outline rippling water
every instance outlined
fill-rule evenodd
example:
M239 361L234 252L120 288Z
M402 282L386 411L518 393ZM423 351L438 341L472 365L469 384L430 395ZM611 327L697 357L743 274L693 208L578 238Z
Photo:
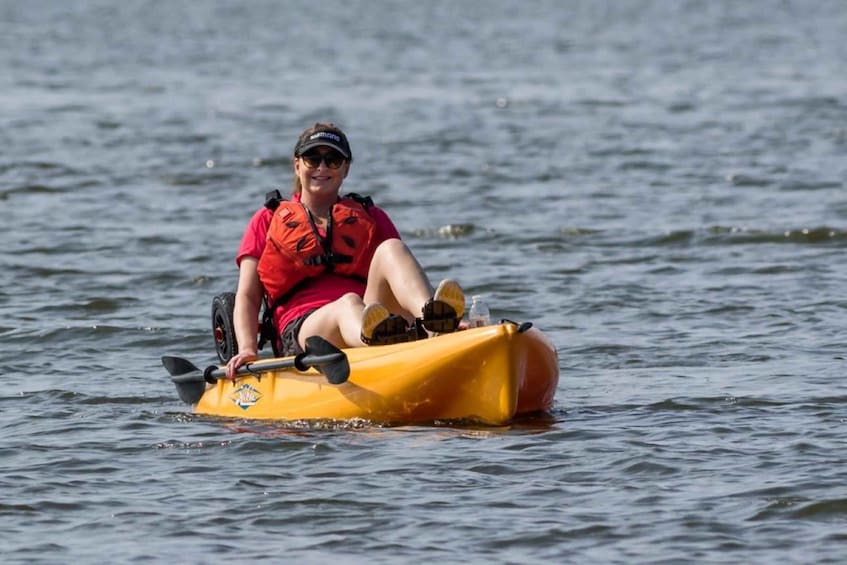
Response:
M448 2L44 2L0 3L0 237L0 362L7 386L0 395L0 546L4 562L246 561L256 559L320 562L843 562L847 556L844 351L847 220L846 7L838 1ZM449 273L491 301L493 316L532 321L558 344L562 376L553 414L506 428L373 426L365 422L284 425L199 418L180 403L158 357L173 352L204 364L214 359L208 319L212 296L235 286L234 253L244 224L269 189L291 184L288 156L297 133L316 120L335 120L349 132L356 160L346 188L370 194L391 214L435 281Z

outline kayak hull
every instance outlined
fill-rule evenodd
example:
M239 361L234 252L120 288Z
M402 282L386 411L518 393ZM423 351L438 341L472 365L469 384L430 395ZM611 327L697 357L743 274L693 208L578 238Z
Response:
M362 419L378 423L398 424L461 420L491 425L505 425L520 414L551 410L559 377L558 358L555 347L544 334L535 328L524 330L512 322L466 330L410 343L345 349L351 369L348 381L339 385L329 384L324 376L313 369L306 372L289 369L260 372L263 361L254 362L251 368L259 374L240 377L233 381L222 379L209 386L194 408L195 413L228 417L277 420Z

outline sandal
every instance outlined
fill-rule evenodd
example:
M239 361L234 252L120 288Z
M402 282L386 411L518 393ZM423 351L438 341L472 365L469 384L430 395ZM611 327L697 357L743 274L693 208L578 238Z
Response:
M392 314L382 304L374 303L365 307L362 320L361 341L367 345L387 345L409 341L410 337L406 321L403 317Z
M427 302L422 309L422 315L421 324L427 331L435 333L450 333L456 330L463 315L465 302L463 290L456 280L444 279L438 286L432 299Z

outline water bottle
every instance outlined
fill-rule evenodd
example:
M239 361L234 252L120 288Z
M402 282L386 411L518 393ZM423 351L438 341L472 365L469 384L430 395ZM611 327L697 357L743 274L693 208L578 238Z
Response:
M469 317L469 327L473 328L485 326L490 324L490 312L488 307L481 295L473 295L468 317Z

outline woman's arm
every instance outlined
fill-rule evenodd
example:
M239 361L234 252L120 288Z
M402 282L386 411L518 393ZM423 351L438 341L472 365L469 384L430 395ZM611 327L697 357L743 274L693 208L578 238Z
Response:
M258 316L262 301L263 293L257 270L258 259L248 256L241 259L239 270L239 279L236 293L233 319L234 317L235 334L238 345L238 352L228 362L226 368L228 378L234 378L235 372L239 366L258 358L257 342L258 338Z

